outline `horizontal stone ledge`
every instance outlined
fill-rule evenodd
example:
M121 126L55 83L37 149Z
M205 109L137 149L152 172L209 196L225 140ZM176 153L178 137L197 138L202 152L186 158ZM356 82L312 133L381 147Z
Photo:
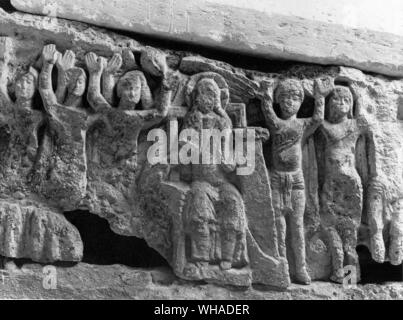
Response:
M203 1L197 0L146 0L125 0L113 1L95 0L89 1L67 0L11 0L12 4L19 10L35 14L46 15L80 21L104 27L128 31L222 49L272 59L280 59L327 65L341 65L353 67L366 71L397 77L403 77L403 36L399 32L393 33L368 29L362 24L357 28L344 24L336 24L337 19L329 13L331 24L323 19L316 19L314 14L311 19L298 16L298 7L293 7L293 11L285 11L283 15L280 10L270 12L273 2L263 3L252 1L249 7L228 5L239 2L218 0ZM358 18L365 16L365 12L359 12ZM332 9L325 6L324 11Z

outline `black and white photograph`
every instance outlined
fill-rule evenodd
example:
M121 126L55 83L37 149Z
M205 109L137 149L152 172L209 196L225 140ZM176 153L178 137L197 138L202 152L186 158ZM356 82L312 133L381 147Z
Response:
M148 301L145 320L153 316L181 318L215 315L255 318L254 300L263 300L262 311L270 307L270 300L403 300L403 0L0 0L0 300L111 300Z

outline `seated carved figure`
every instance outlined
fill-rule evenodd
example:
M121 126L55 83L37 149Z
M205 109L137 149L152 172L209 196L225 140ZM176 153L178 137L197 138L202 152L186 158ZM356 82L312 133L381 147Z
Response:
M336 282L342 282L344 275L343 265L359 266L356 250L358 229L361 222L363 195L363 187L355 165L355 151L357 140L367 130L368 124L363 113L362 100L357 86L351 84L350 88L342 86L336 86L329 99L328 107L328 115L320 130L325 139L325 149L324 153L325 163L324 182L321 193L321 221L329 240L332 259L333 273L330 279ZM356 110L357 118L352 118L353 101L353 91L357 103Z
M210 264L219 264L222 270L227 270L233 268L240 268L248 264L248 260L246 244L246 221L244 205L241 194L235 186L225 176L235 170L235 165L228 164L223 157L221 164L190 164L181 166L181 178L190 184L190 189L183 212L184 231L189 241L190 249L184 273L197 273L200 267L206 267ZM232 129L231 121L221 104L221 92L217 82L218 80L222 86L226 81L218 75L213 73L203 73L195 76L190 81L194 86L190 93L191 109L185 117L183 129L192 129L201 134L202 129Z
M304 225L303 221L305 208L305 184L302 169L302 146L306 140L319 126L323 120L325 97L329 89L328 78L323 81L315 80L315 108L313 117L305 119L297 118L297 113L304 99L304 90L299 80L287 79L280 82L275 92L275 97L280 106L282 116L278 117L273 108L273 84L269 82L263 82L260 97L265 118L271 137L271 163L272 167L270 171L273 203L275 212L280 256L286 258L286 227L290 228L291 242L295 261L297 282L307 284L311 282L307 269L305 258L305 244Z

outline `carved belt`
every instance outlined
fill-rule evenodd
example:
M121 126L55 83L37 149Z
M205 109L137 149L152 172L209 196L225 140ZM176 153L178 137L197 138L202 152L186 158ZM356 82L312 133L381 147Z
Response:
M292 190L304 190L305 188L304 180L302 170L292 172L278 172L274 171L271 176L272 188L276 188L280 194L280 210L286 209L293 210L291 198L292 194Z

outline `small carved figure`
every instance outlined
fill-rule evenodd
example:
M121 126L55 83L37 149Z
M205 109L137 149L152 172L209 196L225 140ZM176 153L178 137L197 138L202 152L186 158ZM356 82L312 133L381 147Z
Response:
M171 93L169 81L166 77L166 74L161 74L162 81L161 94L159 102L155 108L147 82L143 73L137 70L128 72L120 78L117 84L117 95L119 99L118 108L113 108L110 102L113 102L112 94L114 83L113 74L120 68L122 59L119 54L115 54L107 65L105 59L89 52L86 56L86 62L90 75L90 79L88 93L88 101L95 112L105 114L104 120L108 123L107 127L112 131L112 136L120 137L112 142L116 149L114 153L116 161L126 160L136 163L137 151L137 142L140 131L161 121L167 114L170 103L170 97ZM109 100L108 102L105 97L101 92L101 77L103 74L104 91ZM138 108L141 101L142 110Z
M344 277L343 265L349 265L359 268L359 263L356 248L358 231L361 221L363 194L361 179L356 169L355 158L355 152L357 140L362 133L363 135L369 126L364 114L361 95L357 86L353 84L349 88L344 86L336 86L332 92L327 106L328 110L327 117L320 129L325 139L324 159L325 163L324 182L321 193L321 222L328 237L332 259L333 273L330 280L337 282L342 282ZM354 99L356 103L356 118L352 117Z
M63 57L56 49L55 45L51 44L44 47L42 53L43 66L39 79L39 89L48 119L48 123L41 148L41 156L35 169L33 183L47 196L52 196L54 200L58 200L63 207L68 208L80 200L85 191L86 175L85 135L82 134L87 130L89 122L87 112L81 108L82 100L86 86L86 76L83 69L74 67L75 56L73 52L67 51ZM54 92L52 82L52 71L56 63L58 70L58 77L59 81L56 93Z
M1 118L2 128L8 133L9 139L3 139L3 143L8 141L11 146L3 146L5 153L11 153L9 157L5 157L12 162L8 164L14 166L21 161L22 167L29 167L35 159L38 148L38 142L37 131L43 119L41 112L33 109L33 102L37 87L38 79L38 72L33 67L29 67L29 71L18 76L15 81L15 95L16 99L14 103L8 93L7 86L9 71L8 66L11 56L11 43L9 37L0 37L0 86ZM7 161L3 157L2 161Z
M184 230L190 241L190 253L189 262L185 268L184 273L197 272L199 267L205 267L211 264L219 264L222 270L227 270L233 268L240 268L248 264L248 259L246 245L246 221L244 205L241 194L233 184L225 176L235 170L235 165L230 164L223 157L221 164L197 164L181 165L181 176L182 180L190 183L191 187L184 210L183 220ZM183 129L195 129L200 135L203 129L216 129L221 130L232 129L231 121L224 109L228 101L228 90L225 80L218 74L207 72L193 76L188 85L188 102L190 109L184 120Z
M271 135L271 163L272 167L270 171L271 177L273 205L275 210L279 249L280 256L286 257L286 227L290 228L291 242L295 260L296 270L296 281L303 284L309 284L311 280L307 270L305 255L304 224L303 220L305 208L305 184L302 169L302 146L306 140L319 126L322 122L324 115L325 96L329 90L329 79L315 81L315 110L312 118L302 119L297 118L297 113L304 99L304 89L298 80L288 79L280 82L275 92L275 99L280 104L281 116L277 116L273 108L273 83L265 81L262 84L262 92L258 95L262 101L262 106L265 119Z
M67 50L63 56L57 51L55 45L51 44L45 46L42 53L43 65L40 77L40 91L44 104L45 109L48 113L50 112L49 107L58 105L66 107L75 108L80 107L86 86L86 76L85 72L82 68L74 67L75 59L74 52ZM53 68L56 63L58 70L58 84L56 94L53 90L51 77Z

